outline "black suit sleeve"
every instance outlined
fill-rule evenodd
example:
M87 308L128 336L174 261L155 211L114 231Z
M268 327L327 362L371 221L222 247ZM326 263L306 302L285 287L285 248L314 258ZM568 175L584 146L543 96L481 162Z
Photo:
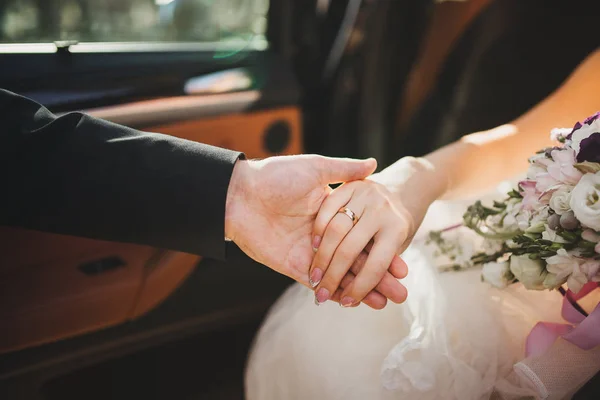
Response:
M138 131L79 113L73 113L57 117L32 100L0 89L0 224L31 229L112 241L128 242L181 251L221 259L225 258L224 225L225 201L232 170L241 153L163 135Z

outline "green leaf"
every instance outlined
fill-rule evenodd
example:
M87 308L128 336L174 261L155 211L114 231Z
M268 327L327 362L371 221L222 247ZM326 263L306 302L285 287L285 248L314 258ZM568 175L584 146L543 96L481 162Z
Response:
M568 231L561 231L556 233L568 242L573 242L578 241L579 237L578 235Z
M514 198L521 199L522 197L522 196L519 192L514 189L508 193L509 198Z
M574 167L584 174L587 173L595 173L600 171L600 163L597 163L585 161L585 162L578 163L574 164Z
M506 204L502 203L503 202L494 201L493 203L493 207L497 209L503 210L506 209Z

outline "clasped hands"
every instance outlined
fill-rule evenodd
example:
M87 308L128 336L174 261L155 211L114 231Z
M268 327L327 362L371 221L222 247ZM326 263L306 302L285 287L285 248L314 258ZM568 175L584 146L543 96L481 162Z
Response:
M411 239L414 226L411 215L385 186L377 181L377 175L371 175L377 167L375 159L357 160L325 157L314 155L275 157L254 161L239 160L235 165L228 190L225 217L225 234L253 259L315 290L315 303L320 304L332 299L345 307L356 306L362 302L377 310L385 307L388 299L396 303L402 303L407 297L406 288L398 281L408 274L407 266L399 256ZM334 191L329 184L344 183ZM338 212L344 208L352 211L346 213Z

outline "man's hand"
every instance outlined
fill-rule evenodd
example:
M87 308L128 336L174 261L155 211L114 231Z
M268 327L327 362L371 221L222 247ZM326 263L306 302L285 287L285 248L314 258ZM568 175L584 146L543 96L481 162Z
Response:
M364 179L376 170L375 159L363 160L337 159L313 155L271 157L260 161L239 161L234 168L227 196L225 223L225 234L253 259L309 287L308 272L314 255L312 241L313 223L322 203L331 191L329 184L333 183ZM390 267L390 271L376 288L393 301L400 302L404 300L405 290L393 277L406 276L406 265L397 257ZM383 308L386 303L385 297L373 291L363 302L375 308ZM347 286L365 262L365 257L359 257L343 284Z

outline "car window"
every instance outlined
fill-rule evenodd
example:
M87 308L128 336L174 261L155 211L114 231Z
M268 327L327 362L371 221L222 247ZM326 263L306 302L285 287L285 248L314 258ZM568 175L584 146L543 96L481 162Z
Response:
M235 43L245 42L264 46L269 0L0 0L0 43L8 44L29 43L43 43L64 41L83 42L141 42L162 43L166 42Z

